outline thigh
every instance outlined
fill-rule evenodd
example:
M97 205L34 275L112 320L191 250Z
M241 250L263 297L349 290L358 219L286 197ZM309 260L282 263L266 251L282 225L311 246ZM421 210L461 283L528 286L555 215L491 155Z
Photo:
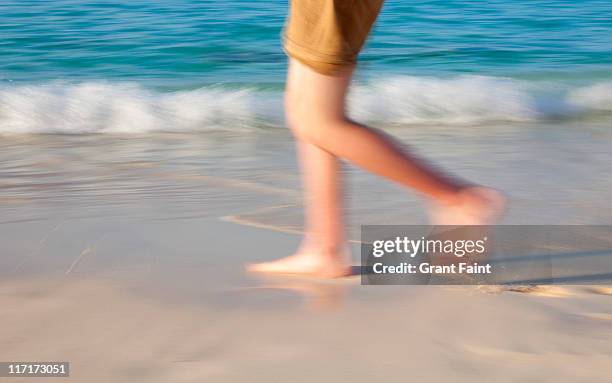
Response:
M296 59L290 57L286 90L286 98L287 112L301 118L316 119L344 119L345 113L345 101L353 72L353 66L345 67L334 76L323 75Z

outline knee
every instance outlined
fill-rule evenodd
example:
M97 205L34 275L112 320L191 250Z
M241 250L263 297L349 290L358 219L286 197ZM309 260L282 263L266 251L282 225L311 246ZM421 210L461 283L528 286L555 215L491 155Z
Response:
M343 120L342 116L335 116L322 110L315 105L309 105L308 103L297 101L288 96L285 101L285 106L286 122L288 127L296 138L302 141L310 143L319 146L325 146L324 139L329 136L328 132Z

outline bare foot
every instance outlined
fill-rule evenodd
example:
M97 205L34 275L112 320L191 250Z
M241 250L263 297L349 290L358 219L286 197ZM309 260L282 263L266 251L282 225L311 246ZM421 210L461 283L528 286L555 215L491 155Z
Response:
M313 276L323 278L337 278L351 275L351 266L348 261L349 257L346 255L325 255L318 253L303 251L297 253L274 261L250 264L246 266L247 271L260 273L283 274L291 274Z
M492 188L476 186L477 187L468 187L460 191L456 199L448 203L436 203L430 210L430 219L434 225L489 225L493 224L501 217L504 212L506 204L506 199L501 193Z

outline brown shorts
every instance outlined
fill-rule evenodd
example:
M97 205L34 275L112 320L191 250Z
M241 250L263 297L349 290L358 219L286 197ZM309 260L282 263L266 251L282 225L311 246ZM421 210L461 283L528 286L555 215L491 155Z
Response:
M289 17L284 32L284 48L287 54L320 73L333 76L348 66L353 66L380 11L384 0L291 0Z

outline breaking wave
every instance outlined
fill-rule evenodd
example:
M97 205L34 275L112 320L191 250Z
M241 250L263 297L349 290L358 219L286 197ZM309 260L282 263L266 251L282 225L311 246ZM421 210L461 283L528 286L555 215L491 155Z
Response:
M100 82L64 83L56 82L38 85L0 85L0 133L143 133L160 131L175 132L252 129L263 126L282 126L283 120L281 92L261 90L251 87L236 89L213 87L169 92L150 89L137 84ZM553 119L578 119L599 116L609 120L612 115L612 81L580 86L479 76L462 76L451 78L397 76L379 78L354 85L349 98L349 114L360 121L385 124L486 124L494 121L511 122L535 122Z

